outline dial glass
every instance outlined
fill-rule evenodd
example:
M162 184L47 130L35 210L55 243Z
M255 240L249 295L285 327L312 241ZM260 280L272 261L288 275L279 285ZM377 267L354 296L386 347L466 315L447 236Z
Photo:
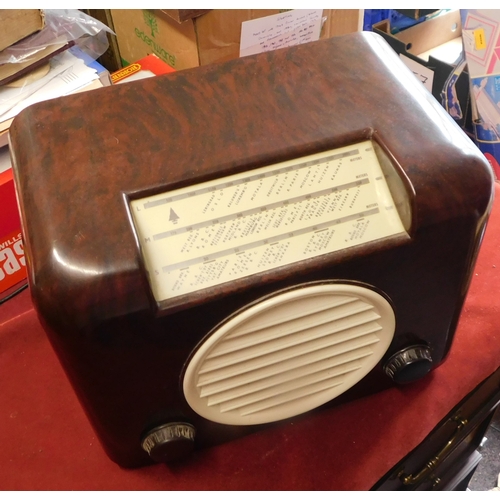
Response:
M388 237L406 233L371 140L360 143L268 166L136 200L130 202L131 213L155 300L161 301L318 256Z

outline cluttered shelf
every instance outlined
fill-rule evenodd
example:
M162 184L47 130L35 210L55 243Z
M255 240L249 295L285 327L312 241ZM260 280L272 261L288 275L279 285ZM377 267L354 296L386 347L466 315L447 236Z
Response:
M112 92L120 93L113 86L173 73L164 80L174 82L170 88L176 90L177 74L195 67L230 62L219 67L231 72L233 60L299 44L311 44L319 40L362 30L375 32L380 37L371 34L356 41L367 57L365 49L372 43L374 48L373 61L384 57L399 70L387 75L384 83L393 78L402 89L401 95L412 92L416 102L426 102L437 112L433 128L443 117L452 118L484 155L497 175L500 171L497 160L500 156L500 113L495 101L500 64L496 55L499 20L484 18L492 11L448 10L427 12L415 11L402 13L374 22L373 11L363 13L358 10L298 10L276 11L211 10L195 11L105 10L65 11L32 9L18 14L0 15L0 24L8 21L10 29L16 22L27 30L5 39L0 49L0 198L4 206L0 218L0 304L19 304L10 298L25 287L27 278L23 241L18 206L24 207L15 194L22 188L16 186L11 164L11 147L15 150L20 164L30 155L23 150L23 136L17 124L26 122L23 117L36 115L36 123L40 123L40 116L62 117L59 109L52 113L31 115L31 105L59 97L85 92L70 102L88 103L78 117L91 109L98 115L94 98L103 104L103 109L116 109L120 106L110 97ZM489 391L478 403L480 410L471 411L464 424L481 420L481 426L469 427L476 448L500 397L498 374L493 377ZM484 202L479 202L484 209L491 207L488 162L475 151L478 182L483 182ZM420 345L407 356L419 356L420 366L427 367L431 361L430 350ZM458 487L450 459L446 456L444 471L450 480L441 483ZM298 140L290 135L290 150L303 148L301 141L315 127L308 127ZM390 475L380 488L401 488L401 481ZM469 145L469 140L454 126L455 148L459 144ZM301 47L293 55L307 53L313 62L324 48L317 52ZM156 81L151 80L141 89L148 88L151 95L157 92ZM411 74L392 53L392 48L417 78L412 80ZM486 371L470 382L469 390L484 378ZM448 292L446 300L454 296L460 286L452 280L456 287ZM204 87L196 97L216 87L212 76L212 86ZM351 118L353 127L359 130L366 125ZM269 92L268 106L274 106L274 90ZM190 124L194 123L189 106L184 106ZM392 137L392 148L400 152L397 137ZM177 223L178 216L172 207L170 215L173 224ZM499 365L495 359L491 359L489 373ZM342 54L351 50L341 40ZM468 393L462 387L455 392L462 397ZM380 71L370 70L375 80L380 77ZM115 148L113 144L113 150L105 164L110 166ZM466 476L478 464L470 462ZM384 119L378 119L377 125L387 128ZM455 415L450 425L463 422ZM24 209L31 203L30 196L26 195ZM289 107L280 109L282 116L290 111ZM153 205L158 202L148 198L144 203ZM169 101L168 112L178 103ZM41 138L44 145L48 146L47 134ZM318 138L313 134L309 138L311 145ZM271 53L266 62L277 60ZM165 110L158 105L157 117ZM483 231L478 229L473 233L477 238ZM133 450L143 458L143 450ZM303 73L290 72L302 79ZM217 44L213 39L214 29L217 34ZM39 214L41 202L33 213ZM192 77L193 88L199 81ZM193 73L184 73L187 81ZM423 390L428 386L425 382L419 386ZM483 413L485 397L488 407ZM446 413L442 407L440 412L441 418ZM248 70L243 61L239 67ZM257 115L255 120L261 123L261 116ZM356 212L357 216L364 216L365 212ZM430 431L431 415L427 415ZM124 147L126 140L120 142L120 148ZM487 214L479 221L484 224ZM293 67L304 66L303 61ZM385 85L378 85L376 93ZM166 97L161 92L163 105ZM420 134L417 126L413 133ZM132 95L124 91L121 96ZM325 117L318 111L318 118ZM154 151L154 144L147 150ZM100 129L88 126L88 130ZM423 121L428 117L420 114ZM399 295L406 293L400 288ZM45 109L42 104L36 109ZM202 135L199 130L194 136ZM179 211L180 201L175 209Z

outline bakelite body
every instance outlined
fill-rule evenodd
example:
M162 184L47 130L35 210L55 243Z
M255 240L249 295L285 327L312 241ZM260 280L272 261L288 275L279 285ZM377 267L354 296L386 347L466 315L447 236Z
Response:
M383 39L372 33L356 33L122 85L47 101L27 108L15 120L9 132L33 303L68 376L109 457L122 466L133 467L151 462L139 444L146 430L179 417L196 425L196 446L210 445L256 430L212 423L196 415L185 402L181 387L183 368L196 345L220 322L252 301L292 286L326 280L362 282L384 294L392 304L396 317L396 334L385 358L415 341L431 348L434 369L444 360L450 348L492 202L492 171L481 153L402 63ZM157 305L151 293L127 206L129 199L165 191L358 142L371 137L386 150L399 175L412 213L407 238L375 242L246 278ZM383 373L381 364L335 403L382 389L393 383Z

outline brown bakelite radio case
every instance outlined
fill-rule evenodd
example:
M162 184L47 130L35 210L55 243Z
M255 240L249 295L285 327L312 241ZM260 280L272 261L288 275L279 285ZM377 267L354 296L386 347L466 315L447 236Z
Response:
M108 455L122 466L131 467L183 457L193 448L212 445L266 427L299 419L320 408L425 376L443 362L450 348L492 202L492 172L480 152L377 34L356 33L36 104L23 111L13 122L10 137L33 303L68 376Z

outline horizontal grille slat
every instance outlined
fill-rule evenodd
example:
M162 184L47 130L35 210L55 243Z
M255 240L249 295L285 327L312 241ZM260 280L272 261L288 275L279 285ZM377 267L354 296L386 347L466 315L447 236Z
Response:
M359 302L355 304L349 303L346 308L341 306L323 311L318 315L309 315L287 321L268 329L260 329L244 336L229 337L216 347L207 359L212 359L219 356L240 350L247 349L255 346L259 346L263 343L268 343L294 335L304 333L313 329L318 330L323 326L335 324L336 328L341 329L347 320L351 325L356 323L355 317L364 313L374 321L380 317L373 311L373 306ZM341 320L345 320L343 324Z
M300 363L301 358L306 355L311 355L316 358L338 356L372 344L377 342L378 338L374 335L381 327L371 324L364 327L359 327L355 333L349 331L343 338L339 338L325 345L325 339L320 339L313 343L309 343L306 348L302 345L291 347L286 352L280 351L273 353L264 353L259 358L244 361L240 363L234 363L228 366L222 365L215 369L208 372L200 373L198 379L198 383L202 385L234 377L260 369L272 366L276 366L276 362L281 366L283 362Z
M306 380L330 378L336 378L359 369L362 365L359 359L353 362L335 366L330 366L334 361L330 358L319 363L311 364L299 369L290 370L259 381L255 383L241 386L227 390L220 391L211 395L206 395L201 392L202 397L208 397L208 404L211 406L215 404L226 403L229 401L240 401L240 399L254 396L256 400L263 399L265 394L271 395L290 390L286 388L292 384L296 389L307 383Z
M243 415L247 415L265 410L288 403L299 400L319 392L323 392L338 386L343 385L341 381L336 382L328 379L318 383L279 395L239 409L242 416Z
M305 354L297 358L286 359L280 365L280 369L282 374L293 373L297 370L302 370L306 367L315 367L317 366L334 368L352 362L358 362L364 358L371 355L373 352L369 345L334 356L325 351L320 353L314 352ZM255 384L260 384L264 385L276 375L276 369L275 365L270 365L265 367L253 370L236 376L224 378L214 382L209 381L205 383L199 382L198 387L200 391L200 396L205 397L228 391L238 390L242 386L247 386L251 387Z
M280 339L270 340L263 346L253 346L249 348L242 349L238 352L214 357L206 360L203 369L199 371L201 375L216 370L236 364L241 364L263 356L263 354L268 355L285 351L290 352L295 348L299 348L303 345L306 350L312 348L319 343L324 346L337 344L347 339L375 332L380 328L374 319L366 316L362 317L359 315L354 323L341 325L337 324L328 325L325 329L316 331L314 335L299 335L286 339Z
M336 377L331 377L326 373L322 373L315 376L307 377L301 380L299 385L292 386L289 384L280 387L281 391L275 390L272 388L225 402L218 405L221 412L237 410L242 413L259 410L271 406L306 396L315 391L319 385L322 390L329 388L335 387L343 383L343 375ZM208 398L208 405L211 406L211 398Z
M324 297L311 297L307 299L308 303L300 302L299 306L295 308L290 304L286 315L282 318L276 319L274 314L265 312L256 318L254 317L243 324L241 328L230 333L226 338L233 338L250 334L256 333L261 330L270 329L276 326L281 325L285 322L303 319L314 316L318 316L327 311L353 303L360 303L359 299L355 297L345 297L340 297L330 298L326 301Z
M224 377L204 383L199 382L198 387L202 397L209 396L218 392L229 391L247 384L251 384L270 377L276 373L276 367L272 365L243 373L239 375ZM373 354L373 350L368 345L333 357L328 352L312 352L299 357L287 360L280 364L280 370L287 371L297 369L309 364L325 362L331 362L332 367L353 361L357 361Z
M309 332L300 332L296 335L288 338L281 337L276 339L272 338L263 343L234 352L217 356L212 356L206 359L202 373L214 370L221 366L227 366L238 363L243 363L254 358L261 356L263 352L270 354L283 351L298 345L304 345L319 340L323 337L338 334L339 339L345 338L346 332L358 326L370 324L374 324L379 316L371 311L367 311L356 315L344 322L341 320L323 331L321 329L313 330L309 337ZM217 353L217 348L213 350Z

